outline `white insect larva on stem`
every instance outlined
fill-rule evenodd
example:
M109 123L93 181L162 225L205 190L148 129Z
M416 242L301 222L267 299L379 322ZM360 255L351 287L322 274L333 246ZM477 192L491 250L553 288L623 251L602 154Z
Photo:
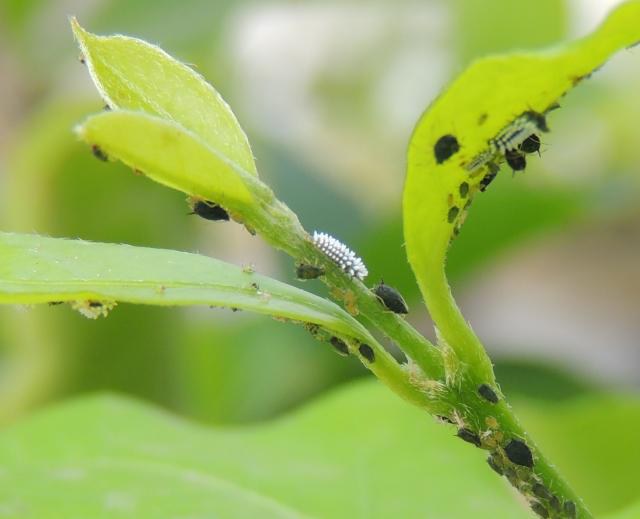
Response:
M348 275L362 280L368 275L368 271L361 258L357 257L356 254L341 242L326 233L314 231L313 238L314 245L326 255L344 271Z

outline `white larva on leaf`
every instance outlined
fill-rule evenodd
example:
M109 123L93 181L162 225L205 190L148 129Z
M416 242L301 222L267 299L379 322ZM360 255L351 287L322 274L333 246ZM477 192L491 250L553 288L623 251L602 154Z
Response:
M362 280L368 275L368 271L361 258L357 257L355 253L342 243L326 233L314 231L313 236L313 244L326 255L344 271L348 275Z

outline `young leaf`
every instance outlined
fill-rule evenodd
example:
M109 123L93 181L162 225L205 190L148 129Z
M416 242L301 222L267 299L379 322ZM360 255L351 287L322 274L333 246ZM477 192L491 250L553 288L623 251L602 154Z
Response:
M634 0L624 4L614 11L598 30L583 39L545 51L494 56L478 60L462 73L428 109L417 124L408 149L408 169L404 192L404 231L408 256L431 315L445 343L454 349L463 363L474 367L476 373L482 380L493 380L491 364L477 338L468 326L452 298L444 271L446 251L455 231L462 225L470 203L497 168L497 164L504 159L502 145L494 141L497 137L515 130L517 124L526 126L526 133L546 132L545 114L555 108L558 100L601 65L613 52L640 41L640 1Z
M216 90L191 68L170 56L161 49L142 40L121 35L102 37L88 32L81 27L76 19L72 17L71 25L82 52L83 58L97 88L109 107L143 111L177 123L197 136L210 147L250 174L256 175L255 162L246 136L231 110Z
M76 129L79 137L92 146L96 146L109 157L116 158L160 183L192 195L212 200L226 208L237 208L246 206L253 199L246 184L251 177L195 135L173 122L140 112L117 110L98 114L90 117Z

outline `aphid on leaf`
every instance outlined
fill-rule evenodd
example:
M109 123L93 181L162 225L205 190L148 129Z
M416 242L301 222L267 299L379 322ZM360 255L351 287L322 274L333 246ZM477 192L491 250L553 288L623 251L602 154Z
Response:
M468 195L469 189L469 184L466 182L464 182L460 184L459 189L459 193L462 198L464 198Z
M447 219L449 223L453 223L458 215L460 210L457 206L454 206L449 209L447 216Z
M500 464L496 458L492 455L490 455L487 459L488 464L495 472L501 476L505 473L504 472Z
M531 505L531 509L540 517L544 519L548 518L549 514L543 503L533 501Z
M524 140L520 145L519 149L525 153L532 153L539 152L540 148L540 138L536 134L532 134Z
M533 484L532 489L533 494L537 497L544 500L548 500L551 499L552 495L545 486L537 482Z
M484 192L491 183L496 177L497 175L497 171L490 170L482 179L479 184L481 193L482 192Z
M91 147L92 152L95 157L102 161L106 161L108 160L108 156L106 154L99 146L94 144Z
M512 439L504 450L509 460L515 464L526 467L532 468L534 464L532 453L528 446L523 441L516 439Z
M563 509L566 516L570 518L575 518L576 516L576 507L574 502L572 501L566 501L565 503L564 501Z
M458 152L460 148L459 144L455 136L449 134L441 137L437 141L434 146L434 153L437 164L441 164L449 158L454 154Z
M308 264L298 264L296 267L296 278L302 280L306 280L315 279L325 274L325 270L321 267Z
M373 292L387 309L397 314L407 314L409 311L408 307L401 294L394 288L381 282L373 288Z
M478 394L491 403L495 404L498 403L499 399L493 388L487 384L481 384L478 388Z
M229 221L229 215L226 210L219 205L209 201L195 200L192 205L192 212L189 214L195 214L205 219L213 221Z
M330 338L330 343L339 354L344 356L348 356L349 354L349 349L347 345L344 341L337 337L334 336Z
M348 275L362 280L368 275L368 271L361 258L357 257L355 253L342 243L326 233L314 231L313 238L313 242L316 247L326 255L344 272Z
M457 432L457 436L463 440L474 445L478 447L482 444L479 436L474 432L466 428L460 428Z
M526 160L524 154L516 150L508 150L505 154L505 158L507 162L513 171L520 171L526 169Z
M359 347L359 351L362 356L370 363L373 363L375 360L375 355L373 349L368 345L363 343Z

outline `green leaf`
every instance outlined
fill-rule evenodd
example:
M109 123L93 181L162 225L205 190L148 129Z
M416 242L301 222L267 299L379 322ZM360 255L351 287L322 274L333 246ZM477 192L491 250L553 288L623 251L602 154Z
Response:
M369 340L371 336L358 322L332 302L299 289L212 258L182 252L120 245L51 238L34 235L0 233L0 257L4 258L0 266L0 303L19 304L43 303L55 301L113 301L157 305L205 305L238 308L297 321L314 323L341 335Z
M242 428L202 428L140 403L113 396L91 397L60 405L0 432L0 478L8 483L0 486L0 503L4 512L20 519L70 517L150 517L297 518L426 518L522 519L535 517L499 477L486 469L485 453L455 438L453 429L426 420L421 410L401 404L380 384L356 384L277 422ZM563 465L583 466L584 474L578 490L599 484L594 504L616 485L622 485L628 493L637 486L636 468L640 454L628 448L636 442L621 429L637 430L640 425L640 403L632 398L605 397L588 401L543 407L520 404L546 449L557 440ZM610 425L596 429L607 449L598 456L588 443L590 435L580 434L585 440L572 446L576 428L599 421ZM615 511L613 502L593 506L598 516ZM621 463L608 464L608 456L620 457ZM615 469L621 477L609 480Z
M121 35L102 37L86 32L73 17L71 25L94 83L109 107L143 111L174 122L192 132L211 148L249 173L256 175L256 167L247 138L231 110L215 89L193 70L170 56L161 49L142 40Z
M159 517L284 518L382 518L466 517L508 519L526 518L530 516L503 483L486 469L482 453L454 439L453 432L426 419L421 411L400 404L386 389L370 384L355 386L282 421L241 429L203 429L143 405L115 397L92 397L55 408L0 434L0 465L10 485L0 485L0 503L24 519L58 517L116 517L118 513L143 518ZM68 441L73 430L79 431L76 440Z
M252 196L246 184L248 175L207 145L195 135L172 122L140 112L134 112L117 110L92 116L76 129L81 139L93 146L97 146L110 157L116 158L160 183L188 194L212 200L226 208L235 208L242 207L250 203Z
M493 380L490 361L453 301L444 271L446 252L455 230L462 225L469 204L479 192L481 181L503 157L490 142L517 121L527 120L530 127L535 119L533 114L542 115L553 109L560 98L603 63L613 53L640 40L640 0L625 3L615 10L597 31L580 40L545 51L492 56L478 60L463 72L429 108L419 121L410 142L403 208L407 254L430 312L445 342L455 349L462 361L477 368L476 373L485 380ZM438 160L435 152L437 143L444 148Z

